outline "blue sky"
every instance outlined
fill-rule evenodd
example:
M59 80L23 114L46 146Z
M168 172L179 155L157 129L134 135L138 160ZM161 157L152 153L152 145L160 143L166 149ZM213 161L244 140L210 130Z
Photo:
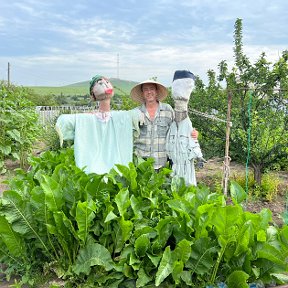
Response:
M221 60L226 60L232 69L233 63L233 41L234 25L237 18L241 18L243 22L243 34L244 52L252 62L256 61L261 52L265 52L269 60L276 61L284 50L288 49L288 0L256 0L252 1L242 0L147 0L143 1L129 0L106 0L102 1L82 0L44 0L9 0L0 0L0 79L7 80L8 61L10 65L10 78L12 83L19 85L59 86L89 80L97 73L110 77L136 81L141 81L154 77L167 86L171 85L174 71L180 69L187 69L198 75L205 81L208 68L218 72L217 67Z

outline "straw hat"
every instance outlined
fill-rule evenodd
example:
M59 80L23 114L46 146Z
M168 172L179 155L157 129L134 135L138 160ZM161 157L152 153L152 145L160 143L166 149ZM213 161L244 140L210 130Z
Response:
M135 101L141 103L141 104L144 103L144 99L142 89L142 85L145 84L149 83L150 84L155 84L157 88L157 92L158 96L157 95L157 100L160 101L164 100L167 96L168 95L168 91L166 87L159 83L153 80L147 80L140 83L133 87L130 93L130 97Z

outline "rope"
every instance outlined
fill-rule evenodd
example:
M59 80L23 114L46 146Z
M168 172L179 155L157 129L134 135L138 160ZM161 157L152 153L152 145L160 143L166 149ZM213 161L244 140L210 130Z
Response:
M189 113L190 112L197 115L207 118L212 119L212 120L226 123L227 121L228 120L221 119L213 115L210 115L206 113L198 111L194 109L189 109ZM230 127L232 127L232 122L229 122Z
M248 188L249 180L249 166L251 147L251 109L252 103L253 93L250 89L248 92L249 96L248 108L247 113L248 111L248 121L247 140L247 150L246 167L245 171L246 178L245 185L246 189L246 194L248 194L249 186Z

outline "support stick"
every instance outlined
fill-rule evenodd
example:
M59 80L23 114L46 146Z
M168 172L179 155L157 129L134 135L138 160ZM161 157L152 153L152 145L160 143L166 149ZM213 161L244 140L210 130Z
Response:
M224 195L227 196L228 186L229 177L230 171L230 165L229 148L230 130L231 124L230 120L231 116L232 94L231 90L228 90L228 105L227 110L226 129L226 138L225 153L224 164L223 171L224 169L223 178L222 184L223 190Z

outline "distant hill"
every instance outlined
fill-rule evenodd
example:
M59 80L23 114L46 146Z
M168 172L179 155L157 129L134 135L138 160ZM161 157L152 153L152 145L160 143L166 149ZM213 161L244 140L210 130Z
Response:
M90 81L82 81L84 82L79 82L63 86L52 87L44 86L31 86L28 88L30 88L40 95L85 95L89 94L89 91ZM138 82L126 80L123 80L115 78L111 78L108 80L110 80L114 87L115 91L116 94L123 95L129 95L132 88L133 87L138 84Z
M114 87L115 88L115 92L119 94L130 94L130 90L136 85L140 82L131 81L127 80L123 80L116 78L111 78L108 80L110 80ZM87 87L87 91L89 90L90 82L91 81L81 81L83 82L79 82L63 86L61 87Z

